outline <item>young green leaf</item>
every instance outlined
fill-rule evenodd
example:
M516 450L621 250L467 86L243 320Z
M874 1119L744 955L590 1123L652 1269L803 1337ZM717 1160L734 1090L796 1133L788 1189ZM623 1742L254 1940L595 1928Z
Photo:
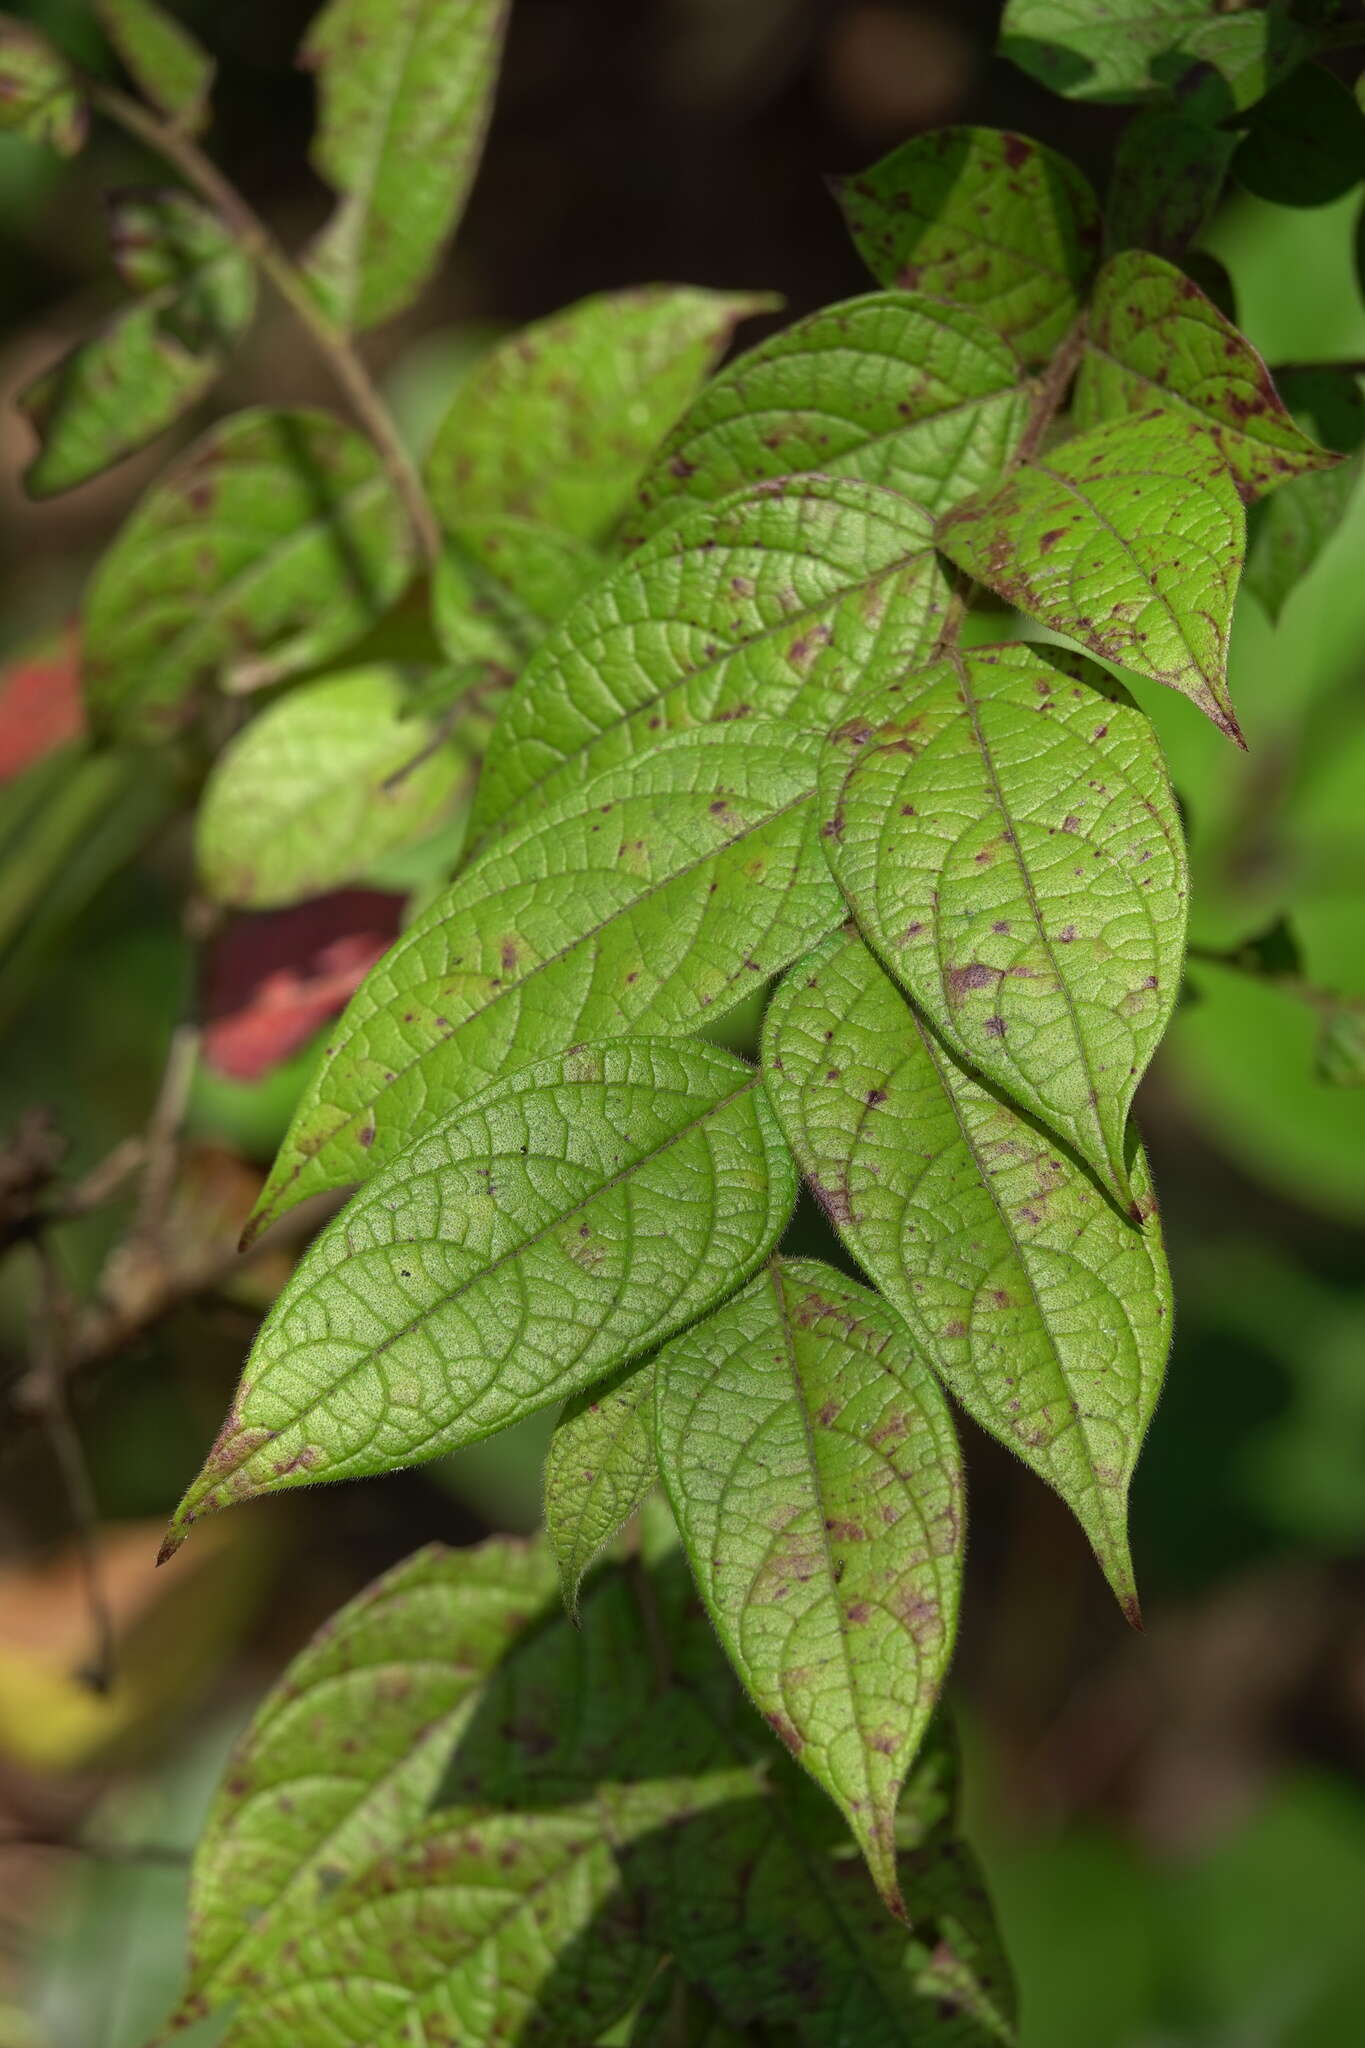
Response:
M538 524L587 543L605 540L662 436L671 428L729 341L738 322L777 303L768 295L719 293L692 287L661 285L591 297L499 343L462 382L427 457L426 478L434 508L451 531L501 516Z
M509 1641L555 1597L553 1568L543 1549L497 1537L472 1550L423 1549L378 1580L327 1623L257 1712L235 1750L199 1841L192 1874L189 1984L182 2015L187 2019L260 1982L284 1945L320 1913L343 1883L404 1840L430 1803L481 1685L505 1654Z
M505 0L330 0L311 24L301 59L319 75L319 119L312 157L316 170L341 197L337 210L308 255L307 273L327 313L343 329L365 329L402 311L420 293L457 221L479 162L491 106L506 13Z
M923 661L939 633L948 589L933 553L931 522L920 509L894 493L854 479L782 479L685 514L586 596L542 646L513 691L488 752L475 807L475 834L655 745L661 733L716 720L743 726L755 714L824 732L852 694L877 675L902 673Z
M1187 112L1211 122L1251 106L1312 47L1308 33L1291 20L1281 0L1245 8L1217 0L1114 0L1101 11L1092 0L1007 0L999 43L1000 53L1056 92L1078 99L1125 102L1159 96L1177 100Z
M786 1224L795 1195L794 1173L753 1069L713 1047L640 1040L578 1049L513 1074L401 1151L307 1251L259 1333L223 1431L174 1518L166 1547L173 1551L197 1519L232 1502L300 1484L389 1471L482 1438L612 1372L704 1313L755 1270Z
M1238 491L1216 438L1196 422L1163 411L1104 423L1025 466L994 494L951 510L940 522L936 542L955 563L1027 614L1093 652L1187 695L1225 734L1244 745L1229 696L1226 670L1233 597L1245 549L1245 514Z
M0 14L0 131L16 133L32 141L46 144L65 157L76 154L84 143L88 129L88 111L78 83L66 61L41 32L7 14Z
M907 685L862 701L859 717L831 737L821 781L827 858L868 940L957 1055L1070 1144L1126 1206L1129 1199L1126 1142L1128 1107L1174 1007L1183 959L1187 882L1181 827L1156 735L1123 689L1080 656L1034 646L1005 645L952 654Z
M1110 259L1097 282L1074 399L1074 418L1082 430L1160 406L1213 432L1246 502L1298 474L1336 466L1338 458L1303 434L1284 405L1260 356L1192 281L1157 255L1129 250Z
M1009 340L1026 360L1042 359L1055 348L1079 312L1101 252L1100 212L1092 190L1074 166L1036 141L988 128L952 127L914 138L859 175L837 179L833 188L859 252L880 283L918 291L972 309Z
M857 477L901 491L932 513L985 486L996 477L1023 431L1029 407L1020 365L1010 346L971 311L905 292L880 292L820 310L742 356L708 384L657 454L640 488L632 533L647 535L672 518L687 501L711 501L763 479L811 471Z
M1233 174L1246 189L1274 204L1314 208L1341 198L1365 177L1365 111L1344 83L1320 65L1303 65L1270 92L1257 108L1233 161Z
M214 62L185 27L154 0L96 0L96 13L122 63L143 95L178 127L192 134L205 125L215 69Z
M835 935L790 973L770 1009L764 1031L764 1080L789 1142L840 1237L904 1319L935 1369L972 1417L1056 1490L1077 1516L1119 1601L1133 1618L1137 1609L1126 1527L1128 1485L1161 1384L1171 1331L1170 1287L1144 1159L1138 1150L1128 1171L1145 1223L1140 1230L1120 1216L1068 1154L957 1063L908 1005L859 937Z
M29 494L42 498L69 489L126 457L168 427L203 396L222 371L226 353L248 328L255 310L255 269L216 217L187 195L174 192L117 194L110 207L114 259L126 282L145 295L143 302L122 312L99 335L78 345L18 393L16 402L42 440L40 451L24 475Z
M1157 107L1130 119L1118 141L1105 208L1106 238L1110 249L1143 248L1178 262L1209 223L1237 143L1236 135L1173 109Z
M736 1670L770 1725L844 1813L886 1903L903 1914L896 1873L895 1813L900 1791L938 1698L955 1634L964 1542L961 1462L951 1420L938 1388L920 1362L902 1323L876 1296L816 1261L775 1260L745 1292L667 1348L658 1362L656 1424L660 1468L700 1592Z
M199 692L215 682L228 690L254 689L329 658L376 621L400 592L410 573L411 538L407 520L368 442L321 412L255 410L235 415L208 432L142 501L96 569L85 601L86 686L91 718L111 737L156 740L186 722Z
M629 1033L686 1036L713 1022L840 921L840 900L819 847L814 793L820 742L774 723L753 721L739 735L724 725L683 733L537 816L469 867L374 969L340 1022L303 1098L253 1219L253 1232L310 1193L363 1179L407 1143L435 1101L447 1110L512 1069L580 1041Z
M550 1443L544 1474L545 1524L548 1541L558 1563L562 1588L571 1613L576 1614L581 1583L589 1565L634 1513L657 1477L653 1424L655 1367L650 1364L630 1367L609 1383L586 1389L566 1403Z

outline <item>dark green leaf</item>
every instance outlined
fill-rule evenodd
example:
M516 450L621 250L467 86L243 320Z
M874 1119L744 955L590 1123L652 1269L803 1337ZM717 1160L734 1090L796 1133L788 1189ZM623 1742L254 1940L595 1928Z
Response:
M88 127L88 112L77 82L64 58L35 28L6 14L0 14L0 130L16 133L32 141L45 143L66 157L78 153L84 142Z
M1054 91L1079 99L1125 102L1160 96L1177 99L1185 111L1214 122L1253 104L1312 47L1309 35L1291 20L1283 0L1245 7L1222 0L1111 0L1101 9L1091 0L1008 0L1002 23L999 51Z
M436 1101L447 1111L518 1066L591 1038L642 1033L684 1037L712 1023L839 921L839 897L819 848L814 792L820 741L772 722L752 721L739 734L724 724L680 734L535 816L468 868L373 970L337 1026L301 1103L255 1214L254 1230L312 1192L363 1179L407 1144Z
M410 572L411 542L407 520L368 442L322 412L258 410L235 415L206 434L139 506L95 571L85 602L86 686L91 715L104 731L124 737L158 739L187 721L199 691L214 683L233 692L256 688L328 659L374 623L400 592Z
M1139 114L1124 129L1116 150L1105 215L1107 244L1113 249L1144 248L1177 262L1208 224L1237 144L1237 136L1174 110L1159 108Z
M887 1905L904 1913L897 1886L895 1817L900 1791L939 1696L955 1636L964 1542L961 1462L948 1409L898 1318L873 1294L816 1261L775 1260L746 1291L668 1347L658 1361L656 1421L660 1469L703 1600L735 1668L771 1727L844 1813Z
M880 674L900 674L925 659L940 628L948 591L932 549L928 516L900 496L857 480L814 477L764 484L713 507L698 507L667 528L573 609L521 676L490 747L476 803L474 831L485 830L600 770L636 758L667 732L714 720L742 726L752 717L777 717L823 734L855 691Z
M602 542L623 509L650 457L727 345L737 322L776 303L764 294L725 294L684 286L655 286L591 297L498 344L462 382L433 443L425 468L432 501L445 526L455 533L499 519L532 523L584 542Z
M1036 141L991 129L959 127L915 137L863 173L836 181L835 190L857 248L880 283L905 287L973 309L1030 360L1044 357L1058 344L1079 310L1101 252L1100 216L1092 190L1072 165Z
M832 868L869 941L958 1056L1071 1145L1125 1205L1129 1199L1126 1151L1128 1106L1173 1010L1183 959L1187 884L1182 832L1156 735L1125 691L1082 657L1032 646L1004 645L951 655L904 686L863 701L858 718L832 737L822 778L825 844Z
M142 94L180 127L193 133L205 124L216 65L190 33L155 0L96 0L96 12L112 45Z
M372 666L313 681L290 692L263 712L220 754L206 783L196 820L196 855L201 887L217 901L257 910L297 902L363 876L384 857L431 834L450 810L456 790L471 778L471 766L454 742L435 743L431 725L408 715L407 691L400 671Z
M41 450L24 475L26 487L37 498L68 490L124 458L168 427L203 396L220 374L227 352L251 324L256 294L254 267L216 218L187 195L172 192L120 194L111 205L111 231L115 260L126 282L146 296L91 340L80 344L18 393L16 402L42 440Z
M795 1195L794 1171L753 1069L713 1047L638 1040L578 1049L513 1074L400 1151L307 1251L260 1331L223 1431L173 1520L167 1548L176 1548L194 1521L235 1501L314 1481L383 1473L480 1439L605 1376L702 1315L756 1269L786 1225Z
M343 328L367 328L403 310L420 293L458 219L478 164L489 118L506 12L504 0L330 0L311 25L302 58L319 76L319 123L313 151L314 167L341 197L337 211L309 254L307 272L330 316Z
M1134 1153L1129 1181L1147 1220L1141 1230L1120 1216L1066 1152L955 1062L855 936L837 935L792 970L769 1011L764 1036L765 1082L790 1144L840 1237L906 1321L930 1361L973 1418L1055 1488L1077 1515L1121 1604L1137 1614L1126 1527L1128 1486L1162 1380L1171 1327L1170 1287L1144 1159Z
M1160 406L1213 431L1246 501L1303 472L1336 467L1337 457L1317 445L1294 424L1260 356L1189 278L1155 254L1128 250L1109 260L1097 283L1074 400L1075 422L1082 430Z
M931 512L939 510L993 481L1022 433L1029 408L1020 365L1011 348L972 312L907 293L883 292L820 310L737 360L708 384L658 454L642 484L635 531L646 535L674 516L686 501L711 501L762 479L810 471L857 477L901 491Z
M1194 422L1165 411L1105 423L1019 470L997 493L950 511L939 524L937 542L954 561L1018 608L1100 656L1183 692L1227 735L1243 744L1228 692L1226 667L1233 598L1245 548L1245 511L1215 436Z
M1348 87L1319 65L1304 65L1273 90L1258 107L1233 161L1233 174L1249 191L1275 204L1309 208L1325 205L1346 194L1365 177L1365 114Z
M546 1534L558 1564L564 1596L571 1612L577 1612L579 1590L587 1568L635 1512L657 1476L653 1423L655 1368L650 1364L628 1368L610 1383L588 1388L568 1402L557 1423L546 1460L544 1482Z

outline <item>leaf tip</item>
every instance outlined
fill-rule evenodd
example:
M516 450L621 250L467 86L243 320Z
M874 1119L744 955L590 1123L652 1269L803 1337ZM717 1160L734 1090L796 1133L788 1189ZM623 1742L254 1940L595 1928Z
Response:
M189 1532L187 1526L180 1525L177 1519L172 1522L159 1548L155 1562L158 1568L169 1562L183 1546Z
M1126 1620L1135 1631L1141 1633L1145 1631L1139 1600L1136 1591L1132 1590L1121 1599L1121 1606Z

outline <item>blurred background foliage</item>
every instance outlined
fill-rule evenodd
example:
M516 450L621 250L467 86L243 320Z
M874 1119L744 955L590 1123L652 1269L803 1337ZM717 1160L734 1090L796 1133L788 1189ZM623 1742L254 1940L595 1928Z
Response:
M954 1693L966 1737L971 1815L1020 1980L1026 2048L1340 2048L1360 2038L1365 1996L1365 1088L1328 1088L1313 1073L1317 1013L1292 990L1196 957L1182 1009L1138 1107L1161 1189L1179 1306L1175 1353L1137 1487L1135 1545L1149 1629L1124 1636L1079 1535L1059 1505L985 1438L969 1437L974 1539ZM324 1489L226 1518L161 1576L151 1572L161 1521L201 1457L285 1253L233 1275L226 1257L307 1066L306 1048L252 1080L199 1065L189 1102L190 1154L170 1219L213 1282L132 1345L106 1344L77 1390L119 1673L106 1695L82 1680L90 1627L68 1506L46 1438L17 1401L6 1415L0 1518L0 2048L135 2048L173 1999L183 1931L184 1855L233 1730L303 1636L372 1573L420 1543L535 1525L546 1422L385 1483ZM488 338L591 291L656 278L782 292L791 317L867 287L821 178L868 161L910 133L959 119L1019 127L1074 155L1102 188L1121 123L1116 111L1057 101L989 54L998 8L979 0L517 0L491 145L457 252L417 314L380 332L373 354L403 428L419 445ZM197 974L181 918L191 851L186 821L154 761L120 783L73 738L33 768L6 764L0 698L0 1129L57 1144L77 1174L145 1123ZM1226 954L1288 913L1312 984L1365 998L1365 497L1355 490L1340 530L1274 622L1252 592L1239 600L1231 682L1251 749L1241 757L1173 693L1146 690L1190 825L1196 946ZM166 457L168 440L53 504L29 505L17 481L30 448L11 395L111 303L99 193L157 173L121 138L105 131L73 166L0 137L0 659L71 618L90 560ZM1361 192L1295 211L1233 187L1203 246L1226 267L1240 323L1274 367L1365 358L1357 259ZM312 88L293 63L309 0L188 0L181 12L220 56L218 159L291 244L313 230L326 202L304 165ZM213 403L331 401L285 319L267 310ZM27 1261L0 1267L0 1364L11 1389L21 1383L34 1282ZM113 1203L61 1232L72 1283L89 1287L128 1212ZM86 0L39 0L21 11L84 62L103 62ZM369 881L391 895L439 874L452 851L442 844ZM295 944L325 948L326 930L302 925ZM729 1042L752 1046L752 1018L731 1023Z

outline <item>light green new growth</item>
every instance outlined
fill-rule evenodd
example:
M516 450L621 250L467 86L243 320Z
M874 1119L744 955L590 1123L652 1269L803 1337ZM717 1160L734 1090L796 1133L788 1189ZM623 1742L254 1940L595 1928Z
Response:
M181 129L192 133L203 127L208 119L209 97L217 67L184 25L154 0L95 0L97 15L124 66L146 98Z
M77 154L85 142L88 126L88 111L74 75L63 56L34 27L5 13L0 16L0 129L48 145L63 157Z

